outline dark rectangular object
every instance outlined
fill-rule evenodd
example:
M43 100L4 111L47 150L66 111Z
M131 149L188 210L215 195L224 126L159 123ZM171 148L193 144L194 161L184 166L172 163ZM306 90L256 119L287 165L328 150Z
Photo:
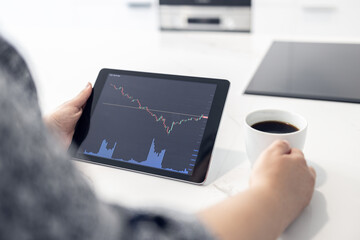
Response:
M334 101L360 103L360 44L315 43L295 42L274 42L263 60L245 91L245 94L250 94L274 96Z
M251 6L251 0L161 0L159 1L160 5L183 5L198 6L202 6L206 5L207 6Z
M220 24L220 19L218 18L188 18L188 23L191 24Z
M76 127L72 143L69 152L75 159L118 168L200 184L204 182L209 168L210 160L230 83L226 80L152 73L107 69L101 69L97 79L92 94L87 102L82 115Z

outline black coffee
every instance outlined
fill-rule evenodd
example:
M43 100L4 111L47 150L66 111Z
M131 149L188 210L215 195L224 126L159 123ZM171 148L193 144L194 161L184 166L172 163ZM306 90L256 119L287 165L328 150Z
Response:
M272 133L282 134L295 132L299 130L298 128L294 126L289 123L277 121L262 121L264 122L259 122L252 125L251 127L257 130L265 132Z

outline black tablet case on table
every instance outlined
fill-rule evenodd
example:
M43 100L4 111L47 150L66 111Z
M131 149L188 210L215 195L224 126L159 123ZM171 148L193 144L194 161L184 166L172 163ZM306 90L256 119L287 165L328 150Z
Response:
M360 44L319 43L295 42L274 42L270 48L245 91L245 94L250 94L274 96L310 99L336 101L345 102L360 103Z

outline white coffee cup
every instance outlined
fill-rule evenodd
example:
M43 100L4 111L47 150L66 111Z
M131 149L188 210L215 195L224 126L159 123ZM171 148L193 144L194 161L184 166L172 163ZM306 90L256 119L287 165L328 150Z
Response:
M287 140L292 148L297 148L303 150L305 142L307 127L307 122L305 118L298 114L291 112L282 110L272 109L262 109L264 110L259 110L249 113L245 119L245 139L246 151L252 166L262 152L276 140ZM277 121L287 123L295 126L298 130L294 132L288 133L271 133L257 130L251 126L255 125L254 124L266 121Z

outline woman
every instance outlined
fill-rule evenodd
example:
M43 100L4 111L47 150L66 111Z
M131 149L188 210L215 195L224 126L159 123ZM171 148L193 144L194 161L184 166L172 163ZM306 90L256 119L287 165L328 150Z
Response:
M299 150L291 148L287 142L279 141L270 146L260 157L253 169L249 189L194 215L182 214L174 211L154 209L140 210L106 204L99 200L73 165L64 149L69 146L76 124L82 113L83 107L91 93L90 84L76 97L61 106L52 114L43 118L38 105L35 86L25 62L13 47L0 37L0 211L0 239L179 239L276 239L309 203L314 189L315 171L306 165L303 153ZM58 143L59 138L65 148Z

